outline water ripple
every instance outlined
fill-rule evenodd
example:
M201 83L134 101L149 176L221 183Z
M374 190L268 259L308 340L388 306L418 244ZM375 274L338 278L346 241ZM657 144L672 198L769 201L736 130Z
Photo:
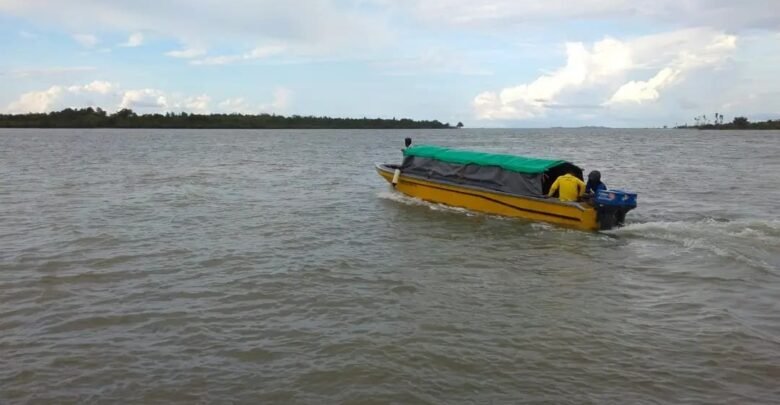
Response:
M754 168L773 165L780 148L777 133L575 130L418 131L411 136L429 143L535 155L556 155L602 171L608 184L636 188L641 203L622 230L592 234L427 203L395 193L373 171L373 162L399 161L398 146L408 131L78 131L0 130L0 150L14 150L0 161L0 303L0 403L717 403L778 403L780 372L780 221L775 208L780 196L780 178ZM724 179L740 179L724 186Z

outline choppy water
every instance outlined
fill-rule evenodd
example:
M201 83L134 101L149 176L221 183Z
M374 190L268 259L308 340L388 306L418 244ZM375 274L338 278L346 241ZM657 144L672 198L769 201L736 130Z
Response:
M2 130L0 134L0 403L616 403L778 403L780 395L780 132L615 131L611 130L314 131ZM399 161L402 138L410 134L419 142L570 159L589 169L601 169L607 185L639 191L641 206L630 214L627 228L605 234L585 233L538 224L469 213L398 196L374 173L373 162Z

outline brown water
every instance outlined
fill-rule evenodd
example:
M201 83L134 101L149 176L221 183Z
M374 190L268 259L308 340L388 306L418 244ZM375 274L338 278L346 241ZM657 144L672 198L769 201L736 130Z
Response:
M780 133L613 130L312 131L0 130L0 403L576 403L779 403L780 393ZM398 162L403 138L410 135L418 142L570 159L589 169L600 169L608 186L638 190L640 207L629 215L628 227L598 235L471 213L401 197L374 173L373 162Z

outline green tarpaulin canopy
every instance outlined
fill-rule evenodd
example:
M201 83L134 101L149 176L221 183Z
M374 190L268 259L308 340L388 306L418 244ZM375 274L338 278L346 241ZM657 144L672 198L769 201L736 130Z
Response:
M528 174L539 174L544 172L553 167L557 166L566 162L562 160L558 160L531 158L521 156L502 154L495 154L463 150L451 149L429 145L417 145L404 150L404 157L412 156L428 158L450 163L467 165L471 164L483 166L497 166L510 171Z

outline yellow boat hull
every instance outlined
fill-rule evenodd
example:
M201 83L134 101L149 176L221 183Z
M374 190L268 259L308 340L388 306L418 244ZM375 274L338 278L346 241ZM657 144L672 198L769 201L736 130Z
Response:
M467 209L478 212L545 222L587 231L599 231L599 225L596 211L592 206L578 203L566 203L553 199L545 199L519 196L477 188L433 181L413 176L407 176L402 173L399 177L395 189L407 195L427 201ZM377 165L377 172L392 185L395 170L391 166Z

